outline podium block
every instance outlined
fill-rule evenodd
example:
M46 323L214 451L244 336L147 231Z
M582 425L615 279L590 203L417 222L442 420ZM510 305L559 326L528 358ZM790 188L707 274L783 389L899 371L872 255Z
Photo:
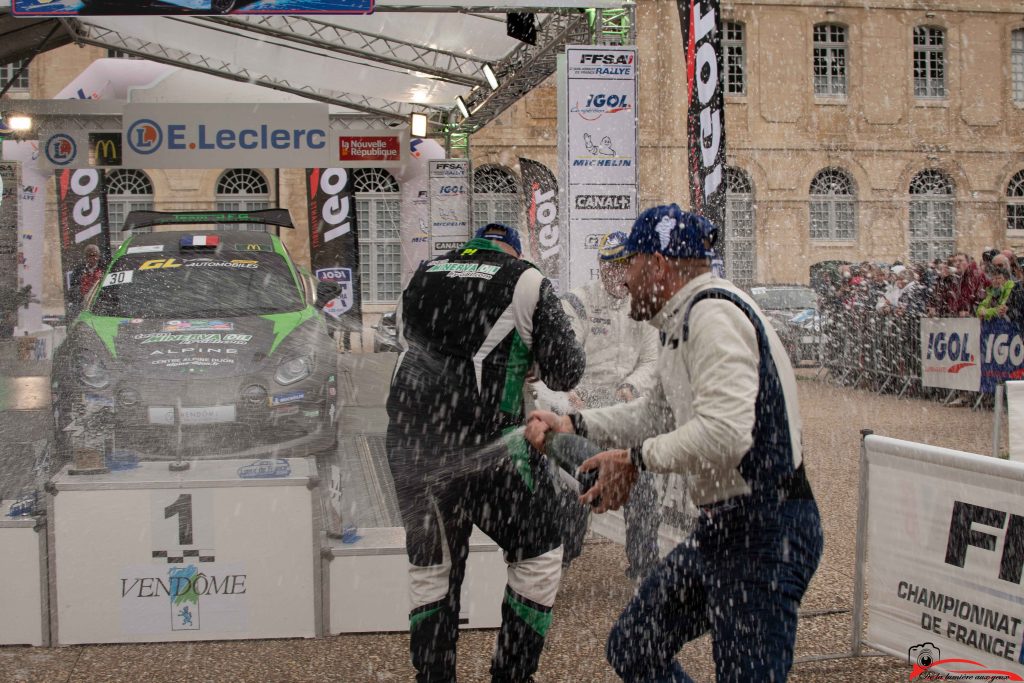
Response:
M13 500L0 501L0 575L3 579L0 583L0 645L33 645L38 646L48 644L48 634L45 613L46 581L44 573L45 528L35 516L9 517Z
M405 533L403 527L360 529L361 539L348 545L337 542L326 551L329 604L329 626L327 630L330 634L350 633L407 631L409 626L408 560L405 548ZM507 579L507 570L501 550L490 538L474 527L471 537L465 577L462 586L460 628L498 628L501 622L500 608Z
M66 469L54 478L49 513L52 530L53 639L60 644L105 643L295 637L316 637L319 629L319 530L314 532L312 465L304 459L194 461L187 471L171 472L167 463L143 462L133 468L95 475L70 475Z

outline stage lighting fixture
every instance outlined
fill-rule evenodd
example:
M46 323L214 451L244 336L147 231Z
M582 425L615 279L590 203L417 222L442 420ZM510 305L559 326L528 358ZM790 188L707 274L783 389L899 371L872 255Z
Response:
M426 114L420 113L412 113L410 122L411 134L415 137L425 137L427 134L427 118Z
M498 80L493 70L489 64L484 64L482 70L489 86L490 86L491 90L497 90L499 85Z
M464 100L461 96L457 96L455 100L456 105L462 115L464 119L469 119L470 113Z

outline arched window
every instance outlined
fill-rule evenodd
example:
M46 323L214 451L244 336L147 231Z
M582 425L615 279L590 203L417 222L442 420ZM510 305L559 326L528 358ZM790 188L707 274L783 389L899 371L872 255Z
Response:
M946 174L938 170L926 170L917 174L910 183L909 230L909 258L913 261L930 261L936 258L946 258L954 251L955 243L954 183Z
M820 97L845 97L847 93L848 48L846 27L838 24L828 24L824 23L815 25L813 31L813 53L814 95Z
M913 61L914 93L916 98L935 99L946 98L945 69L945 30L939 27L918 26L913 29Z
M742 287L755 283L756 267L756 246L754 226L754 196L753 187L748 175L744 171L734 168L726 168L726 202L725 229L719 250L724 259L726 276L735 284Z
M233 212L262 210L270 207L270 189L267 180L260 171L252 169L229 169L222 174L216 183L216 209L220 211ZM261 224L218 224L218 229L234 230L265 231L266 226Z
M129 212L136 210L154 210L153 200L154 190L151 180L144 171L131 169L116 169L107 173L105 181L107 198L108 222L111 242L119 245L128 235L123 235L121 229ZM133 229L132 234L151 232L152 227Z
M847 241L855 241L857 219L855 183L847 172L837 168L828 168L819 172L812 181L810 187L810 236L812 240Z
M369 304L396 303L401 293L401 205L398 182L389 171L379 168L361 168L352 170L352 178L356 201L356 210L359 242L361 294L363 302Z
M473 171L473 192L472 221L474 229L491 222L499 222L518 229L521 204L520 190L517 178L510 170L499 165L484 165Z
M1015 230L1024 231L1024 169L1016 173L1012 178L1009 183L1006 190L1007 204L1007 230Z

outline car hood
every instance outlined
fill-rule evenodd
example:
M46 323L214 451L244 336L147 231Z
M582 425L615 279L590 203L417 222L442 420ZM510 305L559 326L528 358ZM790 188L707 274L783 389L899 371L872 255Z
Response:
M314 309L306 309L298 312L244 317L168 320L164 319L127 319L83 315L78 322L92 328L123 373L166 379L227 377L250 374L275 366L280 359L313 342L311 334L318 323Z

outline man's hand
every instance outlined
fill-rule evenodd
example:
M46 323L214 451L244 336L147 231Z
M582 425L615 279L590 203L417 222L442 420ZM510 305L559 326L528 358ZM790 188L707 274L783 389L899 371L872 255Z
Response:
M571 420L568 416L561 416L553 412L541 410L531 411L528 417L524 435L527 441L537 450L544 454L544 440L548 431L568 433L574 432Z
M620 402L630 402L636 398L632 387L625 385L618 388L615 393L616 400Z
M582 398L578 394L576 391L569 391L567 394L570 406L578 410L584 409L586 405Z
M594 509L596 513L619 509L628 501L632 487L638 476L638 469L630 462L629 450L612 450L601 452L580 464L580 471L598 470L598 482L579 498L580 502L588 506L600 496L600 501Z

